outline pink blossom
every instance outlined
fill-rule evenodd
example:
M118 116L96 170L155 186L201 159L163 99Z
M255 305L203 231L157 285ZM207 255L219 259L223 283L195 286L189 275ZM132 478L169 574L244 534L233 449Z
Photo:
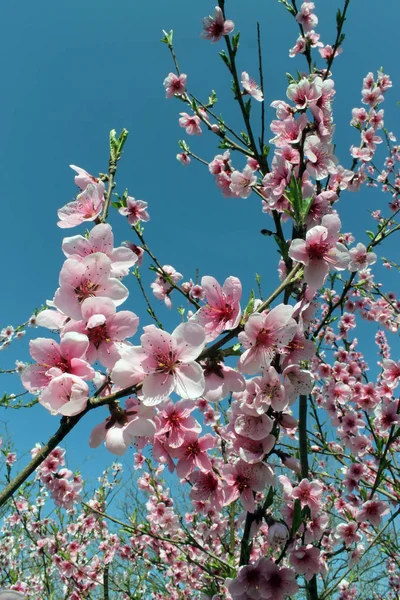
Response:
M330 269L342 270L346 268L349 262L350 258L349 252L344 245L338 242L341 225L339 217L333 214L323 216L320 226L316 226L309 230L306 235L306 240L297 239L293 240L289 249L289 256L305 265L304 274L304 280L313 288L318 289L324 282Z
M322 501L323 485L318 481L308 481L308 479L302 479L298 486L293 489L292 496L295 499L299 499L302 508L308 506L312 513L318 513L321 509Z
M186 87L187 75L183 74L177 75L171 72L164 80L163 84L166 90L166 97L169 98L173 97L175 94L182 95L186 92Z
M320 560L320 550L310 544L300 547L292 552L291 551L289 561L290 563L298 574L303 574L308 582L314 574L315 575L319 573L321 569Z
M202 38L210 40L214 43L220 40L222 36L228 35L233 31L234 27L234 23L230 20L225 20L221 8L217 6L215 8L213 16L208 16L203 19L203 30L201 34Z
M105 187L102 181L95 184L90 184L78 195L76 199L58 210L58 216L60 220L57 224L60 228L67 228L74 227L86 221L94 221L100 214L104 205L104 195Z
M274 549L279 546L283 547L289 538L289 530L287 526L283 523L275 522L268 529L268 542Z
M296 16L296 21L301 24L306 32L313 30L317 26L318 22L318 17L312 12L315 8L315 4L312 2L303 2L300 9Z
M116 306L122 304L128 296L129 293L126 287L117 279L111 277L112 262L103 252L97 252L88 256L81 260L71 259L67 259L64 264L60 273L59 282L60 286L57 290L54 299L54 305L65 314L72 318L79 320L82 318L81 306L84 300L93 296L110 298Z
M304 394L306 395L312 392L315 380L311 372L305 369L302 369L299 365L293 364L289 364L284 370L282 374L284 378L284 385L287 396L288 402L291 406L295 401L300 394Z
M185 132L189 135L201 135L202 133L201 127L200 125L201 121L198 115L194 115L190 116L188 113L182 112L180 114L179 125L187 130Z
M400 361L396 362L391 359L385 359L382 361L383 371L383 377L391 386L396 387L400 378Z
M200 438L199 439L196 433L188 433L185 437L183 444L178 448L171 449L171 456L178 458L178 462L176 466L176 470L179 477L184 478L188 477L196 467L206 474L213 469L209 458L207 454L208 450L214 447L215 439L210 433Z
M367 521L377 528L380 525L382 517L390 512L390 509L387 503L383 501L373 500L368 500L362 504L362 508L359 511L356 518L357 522L362 523Z
M80 235L63 238L62 249L66 257L81 261L86 257L95 253L104 253L111 261L111 276L118 278L128 275L130 269L138 260L135 252L127 246L122 246L114 249L114 237L110 224L99 224L92 228L87 237Z
M122 361L120 368L120 374L124 375L124 371L145 372L142 389L145 405L158 404L167 398L174 391L184 398L197 398L204 392L204 377L202 368L195 360L204 348L205 340L204 330L197 323L183 323L176 328L172 334L158 329L153 325L146 326L141 337L142 346L134 347L129 350L129 360Z
M253 407L259 415L268 410L270 405L275 410L280 412L286 408L288 403L285 388L277 371L273 366L266 366L263 370L262 377L253 379L253 382L257 382L257 390L254 400Z
M201 281L201 285L206 297L207 304L199 309L191 320L199 324L204 328L206 336L206 342L212 341L220 335L223 331L234 329L239 323L242 315L241 310L240 303L242 292L242 286L239 279L232 276L227 278L222 286L218 283L216 279L210 276L204 276Z
M262 598L268 598L276 600L283 600L289 596L296 593L299 589L295 579L295 572L291 569L287 567L279 567L276 563L268 559L263 570L263 580L260 587Z
M186 166L190 164L191 160L190 156L187 153L183 152L176 155L177 160L184 166Z
M139 321L139 318L131 311L121 311L117 313L115 305L111 299L103 297L93 297L85 299L81 306L83 320L70 323L65 328L64 333L71 331L77 331L83 333L87 336L89 343L86 354L88 361L93 364L97 359L106 367L112 369L121 356L120 351L125 339L131 337L136 333Z
M356 271L360 271L375 263L377 259L377 255L372 252L368 252L364 244L358 243L356 247L349 250L350 257L350 261L347 268L352 272Z
M224 496L220 479L215 474L211 469L209 472L197 471L193 472L190 476L190 481L193 485L193 486L190 492L190 498L194 501L205 501L209 500L213 509L220 510L223 504Z
M252 187L256 184L258 178L254 175L251 166L247 165L242 172L234 170L231 175L231 181L230 188L232 192L242 198L248 198L252 191Z
M162 268L162 272L158 274L156 280L150 286L152 290L155 297L161 300L163 300L168 308L171 308L172 304L170 297L173 287L170 282L175 284L183 278L182 274L176 271L172 266L168 265L164 265Z
M113 411L111 416L107 418L104 422L96 426L90 435L89 444L90 448L97 448L103 440L106 447L110 452L119 456L123 455L129 447L132 442L134 437L139 436L151 437L155 434L156 428L154 421L154 409L142 405L134 398L127 398L125 410L119 408Z
M304 152L305 156L308 160L307 165L307 170L309 174L317 180L321 180L336 172L336 159L333 153L333 145L325 142L321 141L319 137L315 135L311 135L306 137L304 145Z
M244 71L243 73L242 71L241 82L244 90L257 101L261 102L264 100L262 91L259 86L253 79L249 77L248 73Z
M89 396L89 389L87 384L80 378L74 375L68 374L63 375L53 378L48 385L39 398L39 402L53 414L60 414L66 416L73 416L78 414L86 408Z
M357 532L359 525L354 521L347 523L341 523L335 527L335 537L339 538L343 540L346 546L350 546L352 543L356 543L362 540L362 536Z
M97 184L99 181L99 179L93 176L83 169L74 165L69 165L71 169L72 169L78 174L74 178L75 183L81 190L85 190L89 184Z
M193 401L189 400L182 400L174 404L170 399L161 406L156 418L157 426L157 435L162 434L166 434L166 438L168 445L172 448L176 448L182 445L188 432L197 433L201 433L201 425L190 414L194 411L196 407Z
M242 375L232 368L227 366L220 362L209 360L204 367L205 387L203 394L204 398L210 402L217 402L225 398L231 392L241 392L245 387L245 381Z
M264 490L265 485L275 485L275 476L270 466L263 463L249 464L239 459L234 465L227 464L222 467L222 471L223 477L226 482L225 493L225 505L230 504L240 497L244 508L249 512L253 513L256 507L253 495L253 491L260 491Z
M239 360L238 367L241 372L249 374L254 374L258 372L263 368L270 365L275 353L281 351L281 349L289 343L295 334L297 325L292 317L293 307L281 304L269 312L255 313L251 315L245 325L244 332L239 333L239 339L245 349Z
M317 77L310 82L308 78L304 77L297 83L290 84L287 90L287 95L289 99L293 101L298 109L304 109L321 99L323 82L321 77Z
M147 209L148 203L141 200L136 200L135 198L128 196L126 199L127 206L119 208L118 212L122 215L127 217L128 223L132 226L134 226L141 221L145 222L149 221L150 217L146 209Z
M250 438L251 440L258 441L267 437L272 430L274 422L269 416L265 414L255 415L249 414L245 412L245 407L243 407L244 410L235 417L233 421L234 431L239 435L243 437Z
M342 53L343 49L342 47L338 47L335 51L335 54L334 49L331 45L327 45L322 48L319 48L319 52L322 58L326 59L327 61L331 59L334 53L334 58L335 57Z
M86 355L89 345L89 341L87 336L80 333L68 333L61 340L60 345L52 339L42 338L38 338L30 342L30 354L37 364L30 365L23 370L21 378L24 387L30 391L33 391L45 388L54 377L58 377L64 373L68 373L86 379L93 379L95 372L86 359Z
M287 145L300 143L302 133L307 124L307 116L303 113L299 118L295 119L292 115L282 120L276 121L272 121L270 128L276 136L269 141L278 147L282 147Z
M262 183L264 187L263 192L268 199L271 206L275 208L276 202L280 200L284 192L290 181L292 174L292 165L281 155L275 155L273 159L271 171L264 176ZM282 149L287 148L284 145Z

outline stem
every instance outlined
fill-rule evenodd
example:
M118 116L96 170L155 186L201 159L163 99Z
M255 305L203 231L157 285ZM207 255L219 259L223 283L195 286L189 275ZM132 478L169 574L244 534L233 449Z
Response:
M265 160L259 154L255 140L251 125L249 115L246 110L240 88L240 84L237 72L235 54L228 34L225 38L226 45L230 61L230 71L234 81L236 95L241 111L246 128L247 134L249 138L251 149L255 157L259 163L262 171L264 174L269 170ZM224 11L225 0L217 0L225 19L225 9Z
M257 21L257 36L258 50L259 66L260 86L264 99L261 103L261 126L260 147L261 155L264 155L264 145L265 123L265 102L264 91L263 74L262 55L261 44L260 25Z
M108 171L109 175L108 180L108 184L105 201L102 213L99 222L104 223L107 219L112 193L114 188L116 184L114 180L115 175L117 170L117 161L110 157L109 162L109 167Z
M105 600L109 600L109 564L106 564L104 568L103 577L104 599Z
M301 470L301 475L303 479L307 479L309 474L308 453L307 421L307 395L300 395L299 400L299 447ZM307 596L308 600L318 600L318 590L316 576L314 575L309 582L305 581Z
M337 50L340 46L342 41L341 38L342 31L345 20L347 9L350 3L350 0L345 0L344 9L343 7L342 17L340 21L337 26L337 34L335 42L333 48L332 54L327 63L326 71L322 81L325 81L329 75L330 69L332 65L335 58L335 54Z

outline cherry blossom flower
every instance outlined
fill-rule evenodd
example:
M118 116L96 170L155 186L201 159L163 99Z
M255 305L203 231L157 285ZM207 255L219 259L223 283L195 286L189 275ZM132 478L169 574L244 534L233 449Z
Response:
M299 589L295 579L295 572L291 569L287 567L279 567L276 563L268 559L263 569L263 579L260 586L262 598L268 598L276 600L283 600L289 596L296 593Z
M253 97L256 101L262 102L264 99L262 91L257 83L253 79L249 77L248 72L242 72L241 81L243 88L247 94Z
M200 125L201 121L199 116L195 115L190 116L187 112L180 113L179 124L181 127L185 128L188 135L201 135L202 133L201 127Z
M304 154L307 159L307 172L313 177L318 180L321 180L325 178L330 174L335 174L336 170L336 160L333 154L333 145L325 142L321 141L319 137L315 135L311 135L306 137L304 145Z
M281 546L283 547L289 538L289 530L287 526L283 523L275 522L268 529L268 541L273 548Z
M74 227L86 221L94 221L100 214L104 205L104 195L105 187L102 181L95 184L90 184L78 195L76 199L58 210L58 218L60 219L57 225L61 228L69 228Z
M278 352L291 341L296 332L297 325L292 317L293 311L293 307L281 304L269 312L255 313L251 315L245 325L244 332L239 333L239 339L246 351L241 355L238 364L239 371L249 374L254 374L258 372L263 368L270 365L275 353Z
M304 109L321 99L323 82L321 77L316 77L310 82L308 78L304 77L297 83L290 84L287 90L287 95L289 99L293 101L298 109Z
M172 282L175 284L183 278L182 274L176 271L172 266L168 265L164 265L162 268L162 273L158 273L156 281L151 284L151 288L155 297L161 300L163 300L168 308L171 308L172 304L170 297L173 287L170 282ZM168 279L165 277L168 276Z
M95 372L86 359L86 356L89 345L89 341L87 336L80 333L68 333L61 340L60 345L54 339L38 338L30 342L30 354L37 364L30 365L22 371L21 380L25 388L32 392L46 387L54 377L58 377L64 373L69 373L85 379L93 379Z
M182 445L188 432L197 433L201 433L201 426L195 418L189 415L197 408L192 400L182 400L174 404L170 399L161 406L156 418L157 426L157 435L162 434L166 434L166 439L170 448L176 448Z
M214 472L210 470L206 473L201 471L194 471L190 476L190 481L193 485L193 486L190 492L190 498L194 501L204 501L209 500L212 508L216 510L220 510L223 504L224 496L220 479L216 476Z
M164 80L163 84L166 90L166 97L169 98L173 97L175 94L179 95L183 95L186 91L186 87L187 75L183 74L177 75L171 72Z
M52 379L49 384L39 397L39 402L53 414L60 414L66 416L73 416L78 414L86 408L89 396L89 388L85 381L74 375L68 374L64 374Z
M201 34L202 38L210 40L214 43L220 40L222 36L228 35L233 31L234 27L234 23L230 20L225 20L221 8L217 6L215 8L213 16L208 16L203 19L203 30Z
M223 477L226 482L225 493L225 506L240 498L245 509L249 512L253 513L256 507L253 495L253 491L260 491L264 490L265 485L275 485L275 476L270 466L264 463L249 464L239 459L234 465L227 464L222 467L222 471Z
M204 398L211 402L217 402L223 399L231 392L239 392L245 389L245 381L242 375L232 368L227 366L222 363L209 360L204 367L205 387L203 394Z
M359 511L356 517L357 522L362 523L367 521L377 528L380 525L382 517L390 512L390 508L386 502L377 500L368 500L362 504L362 507Z
M242 286L239 279L232 276L227 278L222 286L218 283L216 279L210 276L204 276L201 281L201 285L206 297L207 304L199 309L191 319L203 327L206 334L206 342L211 341L218 337L223 331L234 329L239 323L242 315L241 310L240 303L242 292Z
M145 222L149 221L150 217L146 209L147 209L148 203L141 200L136 200L135 198L128 196L126 199L127 207L120 207L118 211L121 215L126 216L130 225L134 226L141 221Z
M310 544L302 546L290 553L289 561L290 563L298 574L303 574L306 580L308 581L321 570L320 559L320 550Z
M293 364L286 367L283 372L285 390L289 404L292 405L300 394L305 395L309 394L312 392L315 380L311 372L302 368L298 365L293 365Z
M200 438L198 438L197 434L190 432L185 437L184 443L177 448L170 448L171 456L178 458L178 462L176 466L176 471L179 477L184 478L188 477L196 467L202 472L207 473L212 470L212 465L208 456L207 451L215 446L215 439L210 433Z
M346 268L350 260L350 255L346 247L342 244L338 242L341 222L338 216L333 214L323 216L320 226L316 226L309 230L306 235L306 240L296 239L293 240L289 249L289 256L293 259L305 264L304 275L305 281L313 288L318 289L324 282L330 269L342 270Z
M303 114L296 120L292 115L284 119L285 120L272 121L270 128L276 136L269 141L278 147L282 147L287 145L300 143L302 133L307 124L307 116Z
M134 437L139 436L151 437L155 434L156 428L154 421L154 409L141 405L136 398L127 398L125 405L125 410L119 408L113 411L111 416L107 418L104 422L96 426L91 433L88 445L92 448L97 448L104 440L106 449L119 456L123 455L129 447L132 442Z
M74 165L69 165L71 169L72 169L78 174L74 178L75 183L81 190L85 190L89 184L97 184L99 181L99 179L93 176L83 169Z
M64 238L62 245L62 249L66 257L81 261L86 257L92 254L100 252L105 254L111 261L111 276L118 278L128 275L130 269L138 260L135 252L127 246L122 246L114 249L114 237L110 224L103 224L99 224L92 228L87 237L80 235Z
M184 166L188 166L191 162L191 158L190 157L187 153L183 152L182 153L178 153L176 156L177 160Z
M83 320L68 323L64 330L65 334L71 331L75 331L85 334L89 340L89 344L86 352L87 360L93 364L97 359L106 367L112 369L117 361L121 358L120 350L126 338L133 336L136 332L138 327L139 319L133 312L125 310L117 313L115 305L111 299L103 297L93 297L85 299L81 308ZM65 335L61 340L65 340Z
M126 371L129 379L129 371L145 373L142 390L144 404L149 405L158 404L167 398L174 391L184 398L197 398L204 392L204 377L202 368L195 360L204 348L205 340L204 330L197 323L183 323L176 328L172 334L158 329L153 325L146 326L141 337L142 346L134 347L129 350L129 358L118 365L119 361L115 364L120 374L124 375Z
M318 22L318 17L312 12L315 8L315 4L312 2L303 2L300 9L296 16L296 21L301 24L306 32L313 30L317 26Z
M252 187L257 183L257 178L254 174L250 166L246 164L246 166L242 172L234 170L231 175L231 181L230 188L233 193L242 198L248 198L252 191Z
M360 271L375 263L377 259L377 255L372 252L368 252L364 244L358 243L355 248L351 248L349 252L350 256L350 261L348 265L348 270L352 272L356 271Z
M341 523L335 527L335 537L339 538L343 540L346 546L349 546L354 543L361 541L362 537L357 531L359 526L356 522L353 521L348 523Z
M302 479L297 487L293 488L292 497L300 500L301 507L304 508L305 506L309 507L312 513L318 513L321 509L322 501L323 485L318 481L308 481L308 479Z
M84 300L90 297L109 297L117 307L124 302L129 293L126 287L117 279L111 277L112 262L103 252L97 252L87 256L81 260L71 259L66 260L61 270L59 282L60 286L56 292L54 299L55 306L68 316L78 320L82 318L81 306Z

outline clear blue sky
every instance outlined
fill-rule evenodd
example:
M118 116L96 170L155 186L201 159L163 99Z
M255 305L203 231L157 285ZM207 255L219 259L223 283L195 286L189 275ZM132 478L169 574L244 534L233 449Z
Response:
M148 2L92 0L61 2L41 0L40 4L17 1L2 4L0 15L4 25L0 42L2 69L0 175L2 222L0 241L0 258L2 278L1 326L22 322L55 291L62 262L61 242L64 235L74 235L78 230L61 231L56 225L56 210L75 195L71 162L95 173L107 170L108 131L126 127L130 133L117 178L119 192L128 187L131 196L148 201L151 220L146 230L147 241L162 263L174 265L187 279L194 277L196 268L221 280L232 274L241 277L248 295L256 272L262 274L265 293L276 284L276 252L271 240L261 237L259 230L270 225L257 200L224 200L206 169L197 163L185 169L175 159L178 138L186 137L194 152L210 161L217 152L214 139L207 135L191 140L178 125L177 118L184 105L173 99L166 101L162 81L173 68L167 47L159 42L163 29L174 29L174 39L181 70L188 74L189 89L204 100L214 88L220 100L216 107L234 127L239 125L238 108L231 100L229 74L217 54L223 43L213 45L199 38L202 18L213 11L214 1L200 3L177 0ZM343 54L337 60L334 71L337 93L335 105L337 155L344 166L350 165L349 145L358 143L357 133L349 127L352 107L360 105L361 81L367 72L383 66L395 83L385 98L386 126L394 131L397 124L400 74L397 47L400 6L397 0L377 4L369 0L352 0L345 29L347 35ZM265 72L265 102L285 97L287 82L285 72L305 69L304 58L290 59L287 50L294 45L298 32L295 22L276 0L227 0L227 13L242 33L238 67L257 77L256 20L261 24ZM45 441L57 426L58 421L39 406L29 411L3 411L0 417L19 450L28 450L38 441ZM70 467L97 471L110 460L105 449L89 450L87 440L91 427L106 416L105 408L85 417L67 441ZM388 198L378 191L364 189L359 194L344 194L339 207L345 231L351 230L363 241L362 232L371 226L368 208L385 208ZM316 1L322 39L326 43L334 42L336 9L343 3L338 0ZM0 355L2 368L12 368L16 358L28 361L28 336ZM136 283L132 277L130 298L126 306L148 321ZM123 217L112 216L117 241L129 238L130 231ZM171 328L179 321L175 311L171 314L156 304L162 320ZM0 391L18 392L20 387L4 374L0 380ZM396 244L388 244L384 254L399 262ZM46 329L29 330L29 337L48 335ZM253 118L258 120L259 106L253 106ZM270 121L275 113L268 107L267 117ZM239 158L234 164L240 169L244 164ZM384 273L386 283L391 275Z

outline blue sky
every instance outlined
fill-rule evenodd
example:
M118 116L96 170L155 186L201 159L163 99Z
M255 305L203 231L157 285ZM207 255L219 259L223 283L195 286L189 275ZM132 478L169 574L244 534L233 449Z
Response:
M232 126L240 127L238 108L231 99L229 75L217 53L224 46L200 39L201 19L213 11L214 3L193 3L181 0L157 1L151 5L129 0L114 2L95 0L60 2L42 0L40 5L24 2L3 3L0 12L4 26L0 42L3 76L0 179L2 222L0 241L0 266L3 277L1 300L1 326L20 323L55 292L63 259L61 242L64 235L74 235L78 230L64 232L56 226L56 209L72 199L76 190L68 164L76 164L94 173L107 170L108 130L126 127L130 133L117 178L120 193L127 187L131 196L148 201L151 220L146 229L146 240L162 264L172 264L186 279L194 277L196 268L221 280L230 275L240 276L244 284L246 301L256 272L261 274L265 294L276 285L276 251L271 240L260 236L259 230L270 225L267 217L261 213L259 199L224 200L204 166L192 163L186 170L176 161L177 139L186 138L195 153L210 161L217 152L215 140L207 135L191 140L178 125L178 113L185 108L177 99L166 100L162 82L173 66L167 47L159 42L163 29L173 29L177 56L182 71L187 73L190 91L205 100L214 88L219 99L216 110L223 113ZM395 131L397 124L400 74L395 49L400 8L397 0L388 0L377 9L375 4L353 0L345 28L347 39L333 71L337 92L335 107L337 155L344 166L350 166L349 145L358 143L357 133L349 127L352 107L360 105L361 82L366 73L383 66L395 83L385 98L386 126ZM276 0L227 0L227 13L242 34L237 66L257 78L256 20L260 21L264 56L267 121L275 117L269 102L285 97L287 82L285 73L305 70L304 58L290 59L287 52L298 36L295 22ZM58 421L39 406L29 411L2 411L0 418L20 451L26 451L38 441L45 441L57 426ZM344 194L339 207L345 232L350 230L362 241L365 229L372 227L368 209L385 208L387 200L379 191L364 189L358 194ZM86 442L91 428L106 416L105 408L85 417L67 441L71 465L89 473L109 463L109 455L104 449L90 450ZM318 29L325 43L334 43L336 10L340 0L316 1L320 24ZM2 368L12 368L15 359L28 360L28 335L0 355ZM124 306L143 316L142 325L149 323L136 283L132 277L130 298ZM117 242L130 238L126 221L117 215L111 215ZM178 324L178 315L154 304L168 329ZM2 375L0 391L20 391L18 381ZM389 242L383 253L398 262L397 243ZM47 336L46 330L28 330L29 337ZM253 106L253 119L257 131L260 108ZM359 338L366 339L372 328L360 330ZM390 289L391 273L382 273ZM149 282L154 278L144 269L144 278ZM235 161L236 168L244 166L240 158Z

